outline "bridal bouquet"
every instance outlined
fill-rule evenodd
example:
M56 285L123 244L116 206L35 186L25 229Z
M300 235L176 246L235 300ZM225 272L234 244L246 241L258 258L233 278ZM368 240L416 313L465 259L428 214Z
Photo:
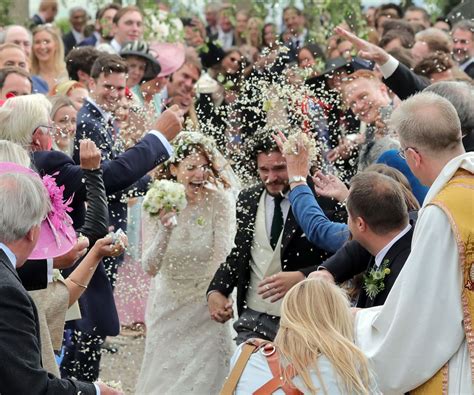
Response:
M158 180L153 182L144 198L143 207L151 216L158 215L161 210L170 211L174 210L178 212L184 209L187 204L185 192L185 188L182 184L168 180Z
M312 162L316 160L318 154L318 150L315 139L311 138L308 134L300 131L289 135L287 140L283 144L283 154L292 155L298 155L298 142L300 141L306 149L308 153L309 160Z

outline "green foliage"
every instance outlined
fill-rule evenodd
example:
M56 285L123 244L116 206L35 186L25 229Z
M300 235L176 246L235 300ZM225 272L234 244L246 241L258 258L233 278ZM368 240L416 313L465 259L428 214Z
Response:
M9 14L9 11L12 4L12 0L0 0L0 26L5 26L10 24L14 22L13 21Z
M63 35L69 32L71 28L69 21L70 20L66 17L62 17L64 18L56 19L55 18L54 24L56 25Z

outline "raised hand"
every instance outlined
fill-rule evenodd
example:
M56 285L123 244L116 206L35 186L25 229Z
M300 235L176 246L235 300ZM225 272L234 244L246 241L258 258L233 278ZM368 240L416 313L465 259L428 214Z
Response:
M314 189L317 194L322 196L336 199L340 202L344 201L347 197L349 193L348 189L344 183L340 179L335 176L330 174L326 175L321 172L322 171L317 171L313 177L314 185Z
M379 65L385 64L389 59L389 55L386 51L374 44L369 43L369 42L358 37L354 34L340 27L336 27L334 30L336 34L345 39L351 42L358 51L358 56L368 60L373 61Z
M79 156L80 154L80 168L87 170L94 170L100 168L101 158L101 152L93 141L89 139L84 139L80 141Z
M74 247L67 253L61 256L54 258L53 263L53 267L57 269L65 269L70 267L80 258L85 255L89 246L89 241L86 237L80 236L78 239Z
M309 158L309 153L305 145L301 141L301 136L298 136L299 138L297 143L295 152L284 152L283 148L284 144L287 140L283 133L279 131L278 134L273 134L272 136L276 143L286 159L287 169L289 178L296 176L300 176L304 177L308 176L310 163Z
M178 105L174 105L162 113L155 123L154 127L157 131L161 132L168 141L172 141L176 136L182 129L184 121L183 112Z

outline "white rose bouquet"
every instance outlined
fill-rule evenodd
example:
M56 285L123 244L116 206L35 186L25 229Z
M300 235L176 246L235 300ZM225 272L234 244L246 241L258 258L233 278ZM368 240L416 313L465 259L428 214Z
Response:
M145 211L146 211L152 216L158 215L161 210L170 211L174 210L178 212L182 210L186 207L187 203L185 192L185 188L182 184L169 180L158 180L153 182L144 198L143 207Z

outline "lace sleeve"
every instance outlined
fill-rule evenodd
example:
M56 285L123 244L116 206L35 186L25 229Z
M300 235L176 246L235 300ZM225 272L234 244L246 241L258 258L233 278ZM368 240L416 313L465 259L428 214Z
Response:
M144 271L152 276L156 276L161 267L163 258L166 251L172 230L164 227L158 218L153 218L146 212L142 211L142 227L143 243L141 264Z
M232 249L236 231L235 202L235 198L231 191L222 191L220 190L216 192L216 197L213 214L214 232L214 248L212 262L217 265L223 263Z

